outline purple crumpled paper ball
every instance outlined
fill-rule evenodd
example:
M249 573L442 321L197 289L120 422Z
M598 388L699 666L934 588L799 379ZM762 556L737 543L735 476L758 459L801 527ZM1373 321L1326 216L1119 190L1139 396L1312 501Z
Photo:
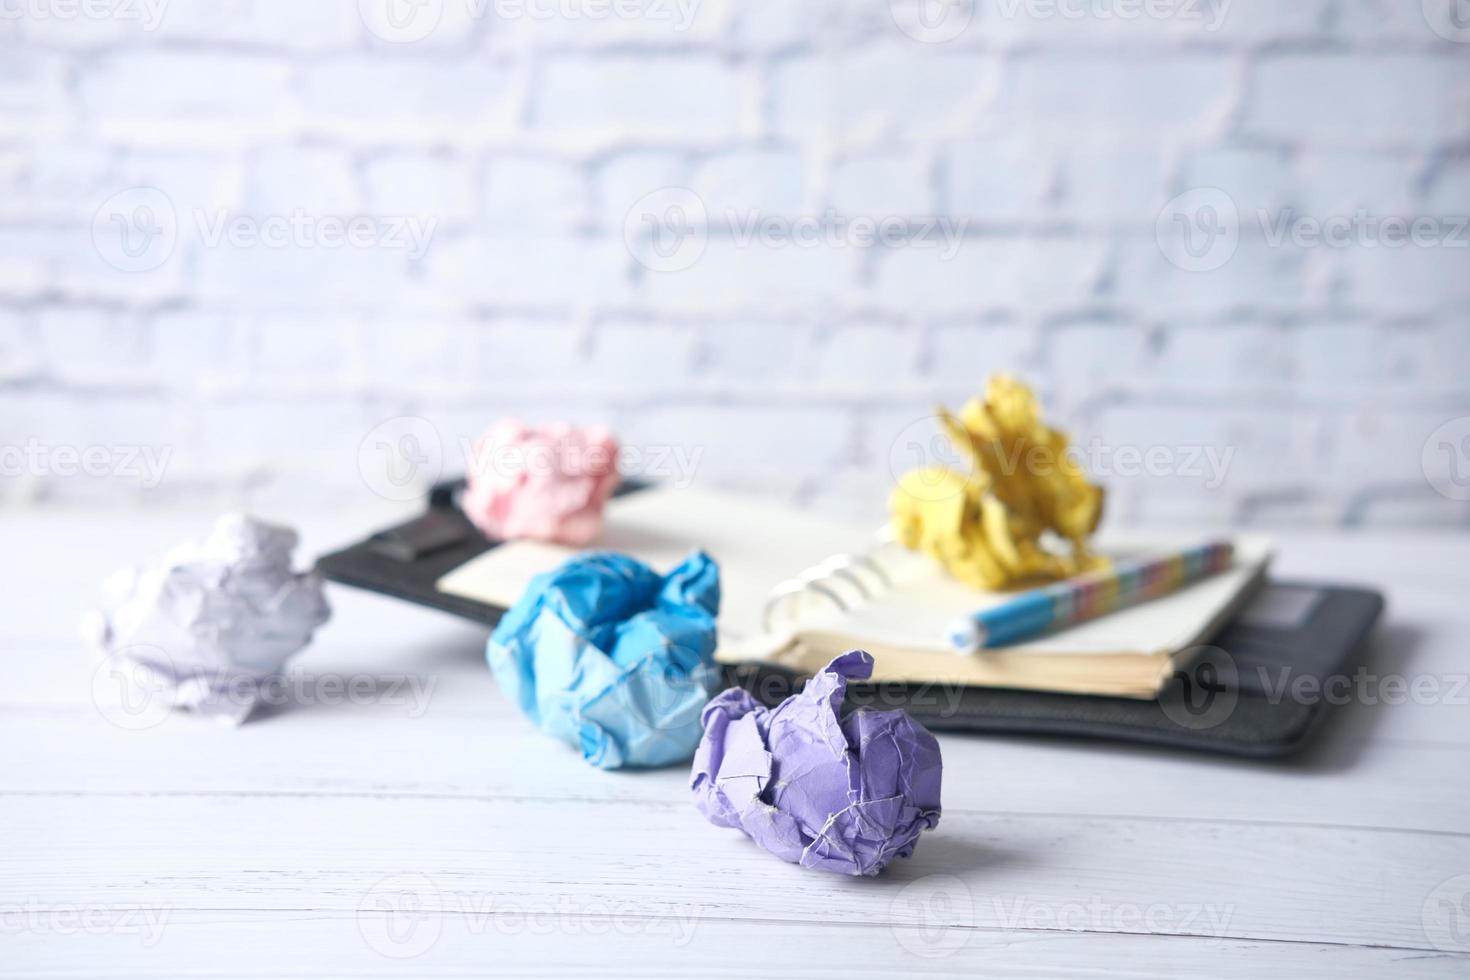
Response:
M864 679L872 674L873 657L856 649L834 659L799 692L773 709L764 708L742 689L730 688L709 701L702 713L704 733L693 764L691 786L697 807L714 825L741 829L761 846L785 860L807 867L853 875L877 875L893 858L911 856L921 831L935 827L939 821L942 762L937 741L929 731L902 711L857 710L842 720L840 711L849 678Z

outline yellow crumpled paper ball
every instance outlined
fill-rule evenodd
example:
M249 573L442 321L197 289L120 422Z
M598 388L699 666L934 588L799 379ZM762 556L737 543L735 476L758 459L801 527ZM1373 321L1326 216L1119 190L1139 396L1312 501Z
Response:
M1034 580L1052 580L1107 565L1106 560L1090 552L1086 543L1101 519L1104 489L1090 482L1068 452L1069 438L1042 422L1041 407L1031 390L1009 374L991 378L984 397L970 400L956 417L941 407L939 417L951 442L973 463L973 473L963 473L943 467L924 467L905 474L890 496L890 510L897 539L907 547L938 559L955 578L980 588L997 589ZM1045 532L1052 532L1068 544L1067 554L1048 550L1041 542Z

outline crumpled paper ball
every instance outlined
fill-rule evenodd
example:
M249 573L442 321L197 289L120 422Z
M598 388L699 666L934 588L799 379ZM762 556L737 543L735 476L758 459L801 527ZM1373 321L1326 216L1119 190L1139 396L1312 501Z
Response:
M1000 589L1035 580L1053 580L1108 566L1106 560L1092 552L1087 543L1102 517L1104 489L1090 482L1070 452L1068 436L1044 423L1039 400L1022 382L1006 374L991 377L984 397L968 401L957 418L941 407L937 415L956 451L971 462L969 473L932 465L904 474L890 496L889 506L896 538L907 547L938 559L956 579L982 589ZM1045 542L1049 534L1065 543L1066 551L1053 551Z
M761 846L785 860L805 867L854 875L877 875L893 858L911 856L921 832L939 823L942 762L936 738L904 712L857 709L842 720L841 709L848 681L872 676L873 657L856 649L834 659L798 693L769 710L741 688L727 689L707 704L702 715L705 733L693 762L691 785L697 808L714 824L741 830Z
M614 552L589 552L535 578L520 599L499 622L488 643L487 658L501 688L548 734L579 748L587 761L598 768L653 767L688 760L700 740L700 710L719 683L714 658L720 590L718 566L705 552L695 552L664 577L634 558Z
M154 565L124 568L105 581L103 607L86 615L82 630L105 655L114 658L134 684L147 684L146 697L169 697L174 707L190 709L230 724L242 723L259 701L261 682L280 674L288 658L306 645L330 614L318 573L293 573L290 556L299 539L293 530L236 513L222 516L205 538L178 545Z
M529 539L581 546L593 541L602 529L604 506L618 485L618 444L607 429L555 423L534 427L514 418L498 421L477 443L468 467L467 486L461 498L461 509L485 536L497 540Z

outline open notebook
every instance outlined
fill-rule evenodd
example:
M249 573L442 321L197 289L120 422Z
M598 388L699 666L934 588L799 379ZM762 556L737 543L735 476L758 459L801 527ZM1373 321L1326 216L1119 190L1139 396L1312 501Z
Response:
M693 489L651 489L611 501L604 533L592 547L625 552L665 571L698 546L713 556L721 567L720 659L729 662L760 658L812 673L843 650L860 647L875 655L874 680L987 686L1146 698L1154 696L1176 656L1208 640L1244 602L1262 578L1272 550L1265 539L1236 537L1233 568L1172 594L1034 640L963 657L951 651L945 639L948 625L958 616L1006 600L1010 594L981 592L950 579L936 562L882 541L875 529L823 518L763 498ZM513 542L499 546L453 570L436 583L441 592L500 606L512 606L533 576L557 567L578 549L532 542ZM1099 549L1114 558L1139 558L1201 543L1207 535L1125 535L1099 537Z

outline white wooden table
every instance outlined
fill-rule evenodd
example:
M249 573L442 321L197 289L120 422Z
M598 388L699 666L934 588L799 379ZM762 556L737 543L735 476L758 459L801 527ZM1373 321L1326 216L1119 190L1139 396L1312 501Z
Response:
M293 665L302 694L233 732L184 715L138 731L112 724L92 701L93 664L75 629L105 572L207 526L205 513L149 515L3 515L0 723L0 974L56 976L600 974L1092 976L1470 977L1470 689L1456 684L1470 669L1470 550L1464 537L1284 537L1279 574L1375 582L1388 590L1389 608L1368 663L1377 674L1435 679L1433 703L1352 703L1338 709L1316 747L1289 763L1245 762L1121 746L1012 738L944 737L944 818L913 856L877 879L853 880L791 867L702 819L689 801L685 770L602 774L534 730L499 694L483 662L483 630L393 601L334 587L335 618ZM384 519L378 515L291 515L313 555ZM368 703L342 703L331 678L377 678Z

